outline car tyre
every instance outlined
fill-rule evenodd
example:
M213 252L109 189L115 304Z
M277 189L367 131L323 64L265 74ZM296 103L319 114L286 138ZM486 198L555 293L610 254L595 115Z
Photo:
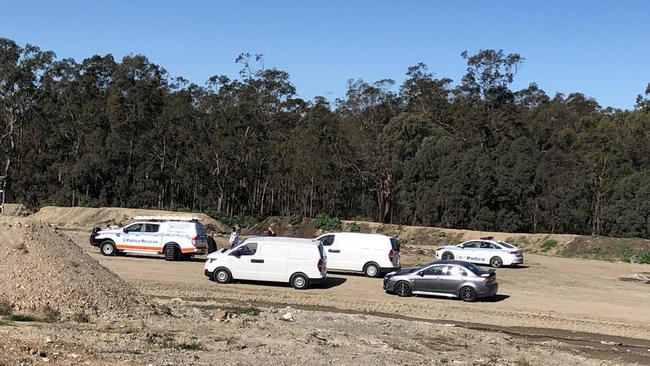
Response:
M503 265L503 261L500 257L496 256L490 259L490 266L497 268L501 267Z
M468 302L472 302L476 301L477 297L477 294L475 289L469 286L463 286L459 291L459 297L460 297L462 301Z
M394 289L396 294L401 297L408 297L412 295L412 290L410 284L405 281L401 281L396 284Z
M114 243L110 240L105 240L107 241L103 241L100 245L100 250L102 255L107 256L112 256L117 255L118 252L116 248Z
M380 276L380 270L379 266L375 263L373 262L369 262L371 263L367 263L364 267L364 272L367 277L375 278Z
M213 274L213 279L217 282L223 284L224 284L228 283L232 281L232 276L228 270L224 268L220 268L220 269L215 270Z
M181 253L176 243L169 243L165 245L164 250L165 259L168 261L177 261L181 258Z
M442 259L445 260L453 260L454 258L454 254L448 251L442 254Z
M300 273L293 275L291 278L291 284L293 288L300 290L307 289L309 285L309 282L308 277L301 273Z

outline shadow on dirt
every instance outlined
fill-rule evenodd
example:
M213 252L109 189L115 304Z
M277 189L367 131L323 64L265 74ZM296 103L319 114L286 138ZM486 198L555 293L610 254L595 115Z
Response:
M510 297L509 295L497 294L495 295L490 297L482 298L478 299L478 302L490 303L494 303L503 301L509 298Z
M342 277L334 277L328 276L323 283L319 284L310 285L309 289L316 289L314 290L323 289L328 289L336 287L341 285L347 281L347 279ZM260 286L279 287L291 288L291 284L280 282L257 281L241 280L236 280L235 283Z

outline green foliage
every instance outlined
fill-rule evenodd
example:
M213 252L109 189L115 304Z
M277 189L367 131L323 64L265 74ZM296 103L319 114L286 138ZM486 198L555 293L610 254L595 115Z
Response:
M170 208L204 212L228 225L249 228L258 225L262 218L302 212L309 218L320 212L329 215L325 229L341 229L332 217L363 217L374 221L491 231L528 232L562 232L580 234L650 237L650 147L645 136L650 127L649 92L637 98L637 110L625 111L602 108L596 101L578 92L550 97L534 83L522 90L511 90L522 56L500 50L480 50L475 54L462 53L467 72L458 81L436 76L422 63L409 67L401 86L386 78L375 82L351 80L344 97L332 104L323 98L300 100L287 72L264 66L260 55L242 54L236 59L242 70L238 79L216 74L200 86L170 74L143 55L128 55L118 61L110 55L90 55L84 60L57 59L54 53L0 37L0 137L0 161L8 180L8 199L35 208L49 203L60 205Z
M26 322L38 321L38 319L32 316L24 314L12 314L7 317L7 319L11 321Z
M302 223L303 219L303 216L300 214L292 214L290 217L290 222L292 226L296 226Z
M547 252L553 248L557 246L557 241L553 239L546 239L542 242L541 246L542 252Z
M315 219L315 228L324 230L325 231L341 231L341 220L335 217L331 217L325 213L319 213Z
M359 225L353 222L349 225L348 230L350 232L360 232L360 228Z
M619 246L618 251L618 257L621 261L626 262L630 262L630 260L634 254L634 250L627 244L623 244Z
M639 263L644 264L650 264L650 251L646 250L642 250L644 251L640 251L638 254Z

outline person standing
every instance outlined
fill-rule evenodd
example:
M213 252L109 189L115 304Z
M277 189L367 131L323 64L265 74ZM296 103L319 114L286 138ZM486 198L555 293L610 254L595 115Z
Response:
M236 227L234 227L233 226L229 241L232 249L233 248L239 243L239 238Z

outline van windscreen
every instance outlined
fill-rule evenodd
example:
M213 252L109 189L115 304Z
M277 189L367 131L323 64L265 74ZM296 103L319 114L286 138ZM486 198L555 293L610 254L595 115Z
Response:
M391 245L393 251L398 252L400 251L400 247L398 242L397 239L391 237L390 239Z

